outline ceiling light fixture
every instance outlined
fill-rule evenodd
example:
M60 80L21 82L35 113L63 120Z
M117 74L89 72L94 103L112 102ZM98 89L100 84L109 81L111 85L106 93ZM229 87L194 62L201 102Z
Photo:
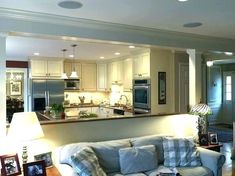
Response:
M178 0L176 1L183 2L187 2L189 0Z
M224 52L224 54L230 56L234 54L231 52Z
M73 70L70 76L70 78L77 79L75 78L79 78L78 77L75 67L75 47L78 45L74 44L70 46L74 47L73 48Z
M68 77L65 72L64 72L61 77L61 79L68 79ZM68 49L63 49L61 50L63 53L63 59L65 59L65 53L67 50Z
M202 23L200 22L189 22L191 23L187 23L183 24L183 27L192 28L198 27L202 25Z
M34 53L32 53L36 56L40 55L40 53L36 52Z
M207 61L206 63L208 67L214 66L213 65L213 61Z
M78 2L79 1L69 0L63 0L59 2L58 5L59 7L67 9L78 9L82 7L83 6L82 3Z
M115 55L120 55L120 53L118 52L116 52Z
M72 58L75 56L72 54L70 54L69 57Z
M104 56L100 56L100 59L104 59Z
M130 49L134 49L136 47L132 45L129 46Z

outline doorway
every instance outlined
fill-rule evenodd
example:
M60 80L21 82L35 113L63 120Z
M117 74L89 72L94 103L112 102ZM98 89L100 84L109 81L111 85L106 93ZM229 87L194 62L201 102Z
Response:
M6 71L6 100L7 122L10 123L12 119L13 114L16 112L21 112L28 111L28 106L27 108L28 103L27 98L27 69L25 68L8 68Z

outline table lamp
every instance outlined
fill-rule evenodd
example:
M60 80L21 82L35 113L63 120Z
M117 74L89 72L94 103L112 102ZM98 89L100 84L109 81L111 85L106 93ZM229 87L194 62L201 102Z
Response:
M19 113L14 113L13 116L8 133L8 136L9 138L15 140L13 141L26 142L30 141L43 137L44 135L36 114L35 112L17 112ZM25 144L23 147L23 151L22 156L23 164L27 163L28 156L27 151L27 147Z
M207 126L206 122L207 124L206 116L212 114L212 110L211 109L207 104L200 103L198 104L197 104L193 106L192 107L189 113L194 115L198 115L199 116L198 119L198 135L207 133Z

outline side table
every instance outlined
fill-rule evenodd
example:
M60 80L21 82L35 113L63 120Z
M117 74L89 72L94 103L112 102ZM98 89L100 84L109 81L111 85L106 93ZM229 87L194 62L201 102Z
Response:
M61 175L58 170L55 166L47 168L46 169L47 176L61 176Z
M215 145L210 144L206 146L198 146L200 147L211 150L215 151L220 152L220 148L224 145L220 143L218 144L213 144Z

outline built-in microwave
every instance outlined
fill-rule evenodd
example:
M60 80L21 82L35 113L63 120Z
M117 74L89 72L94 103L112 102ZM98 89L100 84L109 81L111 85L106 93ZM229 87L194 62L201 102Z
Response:
M65 79L64 82L64 89L67 90L79 90L80 88L80 80L78 79Z
M136 80L133 80L133 103L134 113L149 113L151 110L151 102L150 97L151 99L150 93L151 95L151 89L150 80L148 79L140 79Z

